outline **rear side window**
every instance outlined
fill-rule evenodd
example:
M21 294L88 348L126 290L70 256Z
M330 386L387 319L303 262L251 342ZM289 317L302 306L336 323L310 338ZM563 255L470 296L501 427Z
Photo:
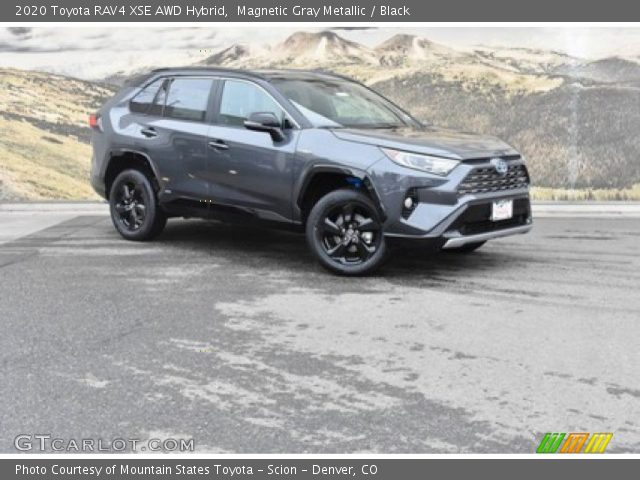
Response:
M198 121L204 121L206 114L213 82L213 79L189 78L176 78L171 83L166 99L164 110L164 116L178 119Z
M166 80L161 86L156 94L155 99L150 107L147 112L149 115L162 116L164 111L168 89L170 84L170 80Z
M130 101L130 111L137 113L147 113L165 79L159 79L147 86Z

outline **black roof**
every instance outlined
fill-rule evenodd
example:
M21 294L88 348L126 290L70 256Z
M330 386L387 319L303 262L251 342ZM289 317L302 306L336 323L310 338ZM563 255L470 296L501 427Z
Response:
M296 79L320 79L329 77L335 79L342 79L350 81L355 81L355 80L346 76L329 71L319 70L282 69L266 69L262 70L255 70L254 72L263 76L269 79L273 78Z
M330 77L336 79L338 78L353 81L352 79L332 72L308 70L286 69L237 69L223 68L208 66L190 66L188 67L171 67L154 69L148 73L131 78L127 83L131 85L137 85L159 74L168 74L185 75L197 73L198 74L210 74L214 75L219 74L241 77L268 80L277 78L284 79L293 79L310 80Z
M252 70L247 70L224 68L205 66L189 66L185 67L174 67L158 68L151 71L154 74L158 73L181 74L197 73L224 74L231 74L240 76L244 76L264 78L263 76Z

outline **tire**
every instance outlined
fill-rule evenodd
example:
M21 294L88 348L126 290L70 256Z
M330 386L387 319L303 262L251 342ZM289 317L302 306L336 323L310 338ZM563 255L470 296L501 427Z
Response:
M155 192L149 178L139 170L129 169L118 174L111 187L109 197L111 218L115 228L124 239L135 241L144 241L153 239L160 234L166 225L167 217L158 204Z
M365 275L374 272L385 260L387 248L379 212L374 203L364 194L354 190L340 189L329 193L323 197L313 206L306 223L306 238L311 251L322 266L333 273L349 276Z
M446 252L459 253L470 253L478 249L483 246L486 242L487 241L483 241L481 242L469 243L459 247L447 249L445 250Z

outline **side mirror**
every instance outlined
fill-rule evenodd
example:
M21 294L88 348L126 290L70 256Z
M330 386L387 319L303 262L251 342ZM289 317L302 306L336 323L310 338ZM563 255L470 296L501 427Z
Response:
M250 114L248 119L244 121L244 127L250 130L269 133L274 141L278 142L284 140L285 137L282 128L282 122L278 120L275 114L268 112L255 112Z

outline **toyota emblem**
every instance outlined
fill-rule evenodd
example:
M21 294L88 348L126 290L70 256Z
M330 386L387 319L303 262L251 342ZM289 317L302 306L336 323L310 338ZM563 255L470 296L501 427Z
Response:
M508 171L508 165L506 161L500 158L493 158L490 162L494 167L497 173L502 176L506 175Z

